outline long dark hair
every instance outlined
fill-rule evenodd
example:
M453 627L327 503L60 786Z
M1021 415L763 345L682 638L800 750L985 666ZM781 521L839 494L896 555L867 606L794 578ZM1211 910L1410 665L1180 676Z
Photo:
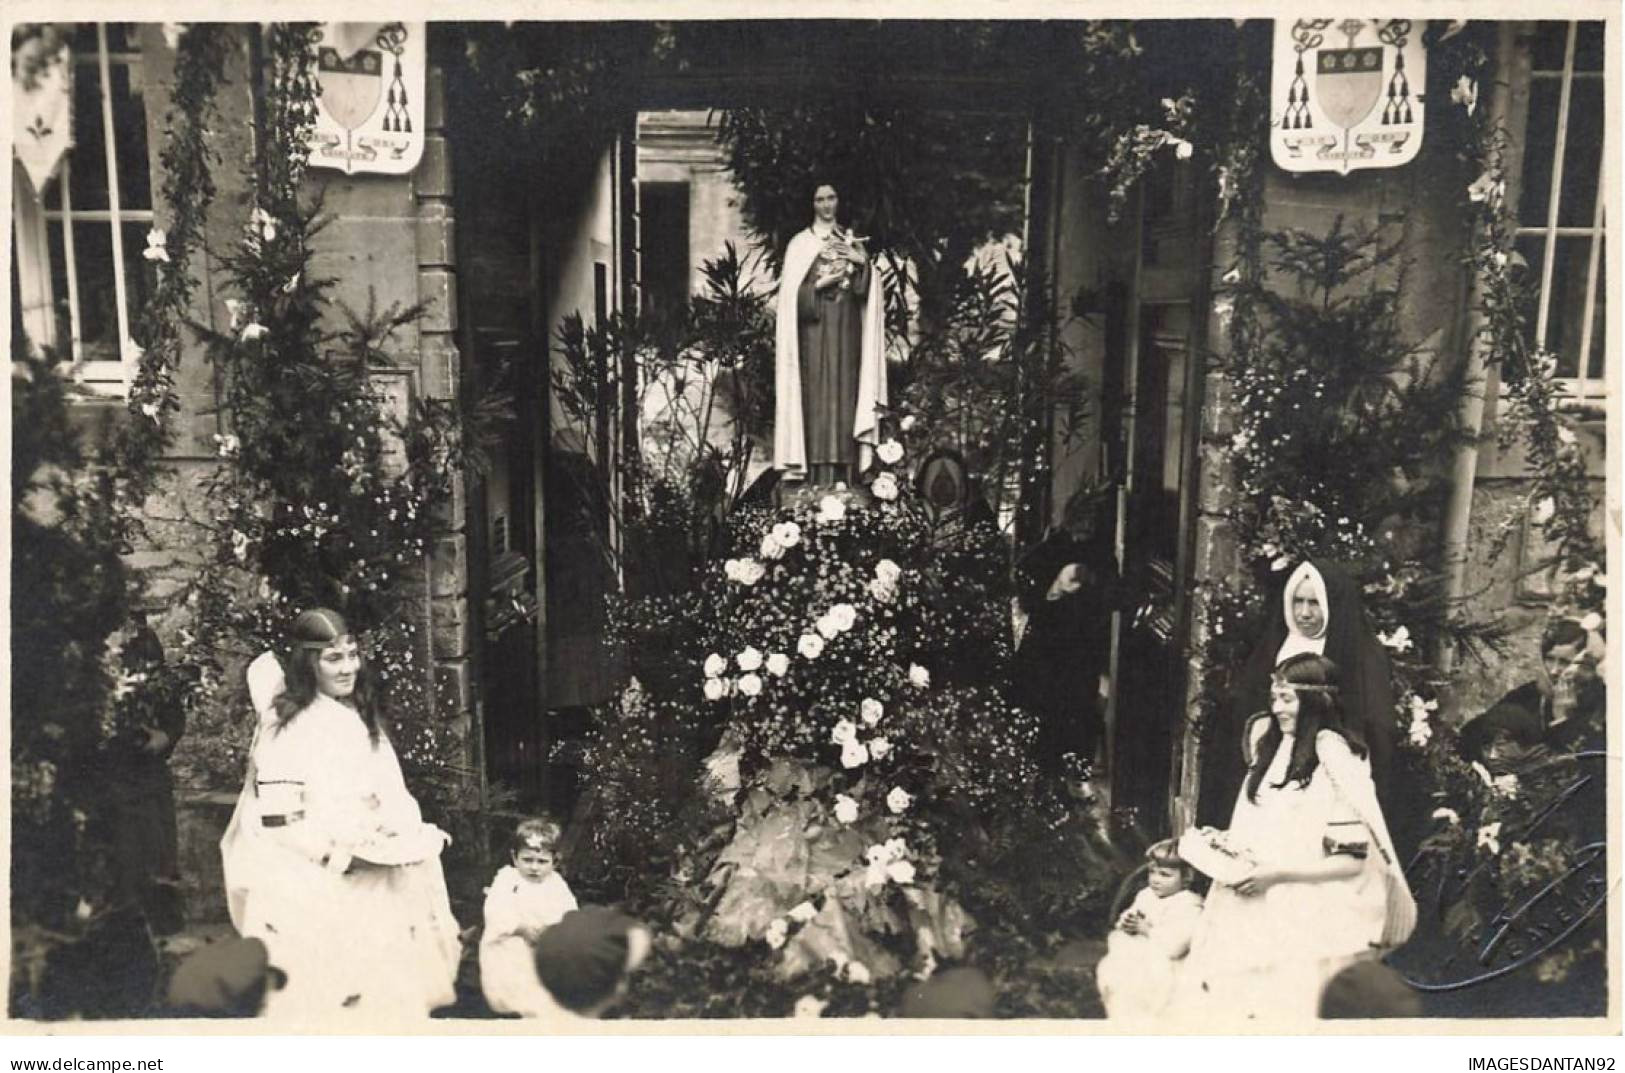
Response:
M1300 704L1290 760L1279 788L1295 782L1306 787L1317 768L1316 740L1321 730L1332 730L1348 740L1338 693L1340 676L1336 664L1323 656L1303 652L1285 661L1274 673L1293 687ZM1283 740L1279 724L1271 715L1246 782L1247 799L1256 802L1257 791ZM1362 742L1350 740L1350 748L1362 756L1365 751Z
M329 609L317 608L301 612L290 630L291 651L284 663L284 689L273 701L278 717L275 729L282 730L317 698L318 692L316 666L324 649L352 633L339 614ZM381 722L373 684L367 663L363 658L351 698L339 701L354 708L362 719L375 746L381 737Z

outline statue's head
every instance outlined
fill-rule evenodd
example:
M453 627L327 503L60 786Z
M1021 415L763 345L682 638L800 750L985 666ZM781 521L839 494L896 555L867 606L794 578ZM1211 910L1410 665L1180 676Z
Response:
M825 223L834 223L839 205L839 197L835 184L823 176L815 176L812 186L813 196L813 208L815 220Z

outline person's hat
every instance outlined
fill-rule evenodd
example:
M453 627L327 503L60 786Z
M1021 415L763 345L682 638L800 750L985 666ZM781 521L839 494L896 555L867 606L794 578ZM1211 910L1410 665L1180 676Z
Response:
M632 935L643 927L637 921L615 910L590 906L569 912L556 924L544 930L534 945L534 959L539 979L560 1005L574 1011L586 1010L613 995L622 977L635 967L631 962L640 955L639 946Z
M210 944L189 955L177 968L169 985L166 1002L173 1010L205 1016L253 1016L258 1012L268 980L268 955L264 942L255 938L226 940Z
M952 1019L988 1019L993 1017L996 996L989 980L980 970L969 967L960 967L938 973L929 980L911 987L904 997L901 1008L901 1016L911 1018Z
M1396 971L1374 959L1357 963L1342 970L1328 982L1322 992L1318 1014L1324 1019L1414 1018L1422 1015L1421 997Z

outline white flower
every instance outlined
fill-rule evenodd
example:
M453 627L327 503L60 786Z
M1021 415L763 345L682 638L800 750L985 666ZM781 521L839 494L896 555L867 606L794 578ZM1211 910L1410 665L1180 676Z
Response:
M888 465L894 465L902 459L904 452L902 445L896 440L888 439L876 449L876 455L882 462Z
M161 26L161 32L167 47L172 51L177 50L179 46L180 40L187 30L187 24L182 22L164 22Z
M843 602L835 605L829 610L828 614L839 632L846 632L852 628L856 620L856 609L852 604Z
M894 561L888 558L883 558L876 564L875 573L876 579L889 584L895 584L900 578L902 571L900 566Z
M882 473L874 481L871 486L872 493L879 499L886 501L891 501L897 498L899 491L895 477L889 473Z
M1547 496L1537 502L1533 508L1532 519L1537 525L1544 525L1555 515L1555 501L1553 497Z
M1392 649L1397 652L1404 652L1409 650L1414 646L1408 632L1408 627L1401 625L1390 633L1378 632L1377 638L1381 644Z
M862 962L852 961L847 963L844 970L847 981L858 984L869 984L872 980L870 972Z
M233 530L231 538L235 557L240 561L245 561L250 540L248 536L240 531Z
M763 660L762 654L756 649L748 646L736 656L736 662L740 670L749 672L758 670L762 666Z
M723 699L726 693L726 684L719 678L708 678L704 684L704 695L706 700L714 702Z
M783 653L773 653L766 658L766 670L775 677L782 677L787 673L789 666L788 656Z
M1174 146L1176 157L1181 160L1190 159L1193 153L1193 145L1187 140L1175 137L1168 138L1168 143Z
M887 877L898 884L905 885L910 884L914 881L916 874L915 866L911 862L904 860L899 860L891 863L886 866Z
M923 667L917 664L911 664L908 671L908 676L911 684L917 688L923 689L929 687L931 681L929 672Z
M222 458L226 458L235 454L240 448L239 438L234 434L216 434L214 438L217 444L217 455Z
M1517 775L1512 773L1492 776L1492 788L1498 795L1510 798L1516 798L1519 788L1519 781Z
M1588 632L1596 632L1602 627L1603 623L1602 616L1598 613L1593 611L1588 613L1579 620L1579 626Z
M268 334L268 329L263 325L255 322L247 325L241 331L241 339L245 342L251 342L262 338Z
M899 860L905 858L908 852L906 842L900 837L893 837L885 842L882 847L885 858L889 861Z
M1561 444L1568 446L1572 446L1577 442L1577 438L1574 432L1565 425L1559 425L1556 431L1556 435Z
M711 653L706 659L703 666L705 677L710 678L717 678L727 669L727 662L722 656L716 653Z
M790 920L803 924L814 919L817 913L816 907L809 901L805 900L789 910L788 915Z
M752 673L748 673L740 677L737 684L739 692L748 697L756 697L762 692L763 682L759 675Z
M850 720L842 719L835 724L831 731L831 740L833 744L843 745L855 741L858 731L857 725Z
M1425 748L1431 740L1432 730L1426 718L1413 720L1408 729L1409 740L1419 748Z
M278 235L274 218L264 209L256 207L251 213L249 224L250 230L257 230L266 242L274 241Z
M865 698L861 703L860 708L861 718L865 724L872 727L880 721L884 713L883 705L879 701L872 698Z
M783 521L772 527L771 534L781 546L787 549L796 546L801 540L801 531L799 525L793 521Z
M1227 285L1234 285L1240 282L1242 277L1239 266L1236 266L1227 271L1221 278L1221 282Z
M832 613L827 612L816 620L815 627L817 633L825 639L832 639L841 631Z
M1271 562L1271 568L1272 572L1279 572L1284 570L1291 565L1291 559L1287 556L1283 555L1278 557Z
M881 759L891 751L892 746L888 739L882 736L877 736L869 741L868 746L871 758L877 760Z
M886 803L891 812L895 814L900 814L907 810L913 800L912 796L900 787L893 787L886 798Z
M1481 849L1488 849L1491 854L1500 854L1499 836L1502 826L1502 822L1498 821L1493 823L1485 825L1479 829L1477 836L1477 847Z
M772 949L779 949L784 945L788 936L788 923L782 918L776 918L767 925L763 938Z
M1505 181L1498 179L1492 172L1485 172L1468 187L1468 196L1472 202L1486 202L1493 207L1499 204L1504 197L1505 191Z
M141 405L141 410L144 415L156 422L160 420L161 408L157 402L149 402Z
M146 260L169 262L170 258L166 247L166 233L161 229L155 227L149 230L147 237L147 245L143 252L143 256Z
M78 902L75 911L75 917L80 920L87 920L91 917L93 910L89 902L82 897Z
M866 588L872 598L881 603L891 603L897 595L897 589L895 585L875 577L868 582Z
M841 521L846 513L846 504L840 499L832 495L826 495L820 501L818 509L818 521L826 523L833 523Z
M1213 311L1219 318L1222 322L1227 321L1234 311L1234 302L1230 299L1226 298L1215 301L1213 305Z
M836 798L834 812L836 819L843 824L850 824L856 821L859 815L859 808L856 800L845 794L839 794Z
M1478 94L1478 85L1476 80L1463 73L1458 79L1451 92L1451 99L1453 103L1464 106L1470 117L1476 109Z
M821 1017L823 1011L827 1006L827 1002L818 998L814 995L808 994L798 999L793 1008L793 1019L816 1019Z
M867 749L862 743L852 740L843 744L840 758L843 768L850 770L867 763L870 757Z
M235 332L241 328L242 322L242 315L246 304L242 299L228 298L223 301L230 315L230 331Z
M823 652L825 645L824 639L815 633L805 633L799 638L797 648L800 655L808 659L816 659Z
M1450 825L1459 826L1461 822L1459 815L1455 810L1445 807L1441 807L1434 810L1431 816L1435 819L1441 819L1447 821Z
M782 558L786 549L777 539L773 532L768 532L762 539L759 549L759 553L763 559L774 560Z
M908 415L902 418L899 426L901 431L908 432L912 430L917 424L917 419L915 415Z

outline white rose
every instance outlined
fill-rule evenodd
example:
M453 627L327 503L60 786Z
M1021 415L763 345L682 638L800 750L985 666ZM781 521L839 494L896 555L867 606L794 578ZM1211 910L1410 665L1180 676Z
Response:
M876 578L889 584L895 584L900 578L902 571L899 565L888 558L883 558L876 564L875 573Z
M825 639L832 639L841 631L837 621L833 614L827 612L816 620L815 625L816 632Z
M726 690L723 681L718 678L708 678L704 684L704 695L707 700L713 702L721 700L725 695Z
M897 498L899 491L896 480L891 473L883 473L874 480L871 486L871 491L876 498L885 501L891 501Z
M740 562L740 574L739 581L746 586L753 585L764 576L766 568L762 563L754 559L745 559Z
M1549 521L1555 515L1555 499L1548 495L1536 503L1533 510L1532 519L1537 525L1542 525Z
M760 555L765 559L776 560L782 557L785 551L784 547L777 539L774 533L770 532L762 538L759 550Z
M891 751L892 745L886 737L875 737L869 741L868 746L871 758L877 760L881 759Z
M843 719L836 723L831 732L831 740L833 744L843 745L855 741L858 731L856 724L849 720Z
M707 678L715 678L721 675L728 665L726 661L720 654L712 653L706 659L704 663L704 673Z
M909 432L917 425L917 417L914 415L907 415L901 420L899 428L904 432Z
M884 463L892 466L902 459L904 452L902 445L895 440L888 439L876 449L876 456Z
M852 628L856 620L856 609L852 604L843 602L835 605L830 609L829 614L838 630L844 632Z
M757 674L747 673L738 680L738 689L740 693L748 697L755 697L761 693L763 686L763 681Z
M886 866L886 875L893 881L899 884L905 885L913 883L916 875L915 867L911 862L904 860L897 860Z
M882 849L887 860L899 860L905 858L908 852L906 842L900 837L895 837L887 840L883 845Z
M740 670L749 672L758 670L761 666L763 661L762 654L753 647L747 647L736 656L736 661Z
M817 659L824 649L825 643L822 637L815 633L807 633L800 636L797 647L799 654L808 659Z
M782 653L773 653L766 658L766 670L776 677L782 677L787 673L789 666L788 656Z
M791 909L787 914L790 920L803 924L813 919L817 913L815 906L809 901L803 901Z
M874 726L880 721L884 713L883 705L879 701L872 698L866 698L861 702L860 709L861 717L864 723L869 726Z
M800 542L801 534L799 525L792 521L785 521L774 526L771 532L774 537L781 546L787 549L795 546Z
M727 579L731 581L739 581L739 574L740 560L735 558L730 558L724 562L724 572Z
M917 688L923 689L929 687L931 681L929 672L923 667L917 664L911 664L908 673L909 681Z
M840 794L836 798L834 813L837 820L843 824L850 824L856 821L859 815L859 808L857 802L848 795Z
M846 512L846 504L840 499L832 495L827 495L820 500L818 511L818 519L822 522L832 523L841 521L844 517Z
M268 334L268 328L256 322L247 325L243 328L240 337L243 341L248 342L258 340Z
M860 984L866 984L871 982L872 978L870 972L862 962L852 961L845 966L844 972L849 982Z
M788 923L782 918L776 918L768 924L763 938L772 949L780 949L785 943L788 936Z
M850 770L868 762L869 754L866 747L854 739L843 744L840 758L843 768Z
M893 787L886 799L887 807L895 814L900 814L907 810L913 800L912 796L900 787Z
M874 578L867 583L867 590L873 599L882 603L890 603L895 599L897 592L896 586L879 578Z
M792 1016L796 1019L816 1019L821 1017L823 1011L827 1006L827 1002L814 995L808 994L798 999L793 1008Z

